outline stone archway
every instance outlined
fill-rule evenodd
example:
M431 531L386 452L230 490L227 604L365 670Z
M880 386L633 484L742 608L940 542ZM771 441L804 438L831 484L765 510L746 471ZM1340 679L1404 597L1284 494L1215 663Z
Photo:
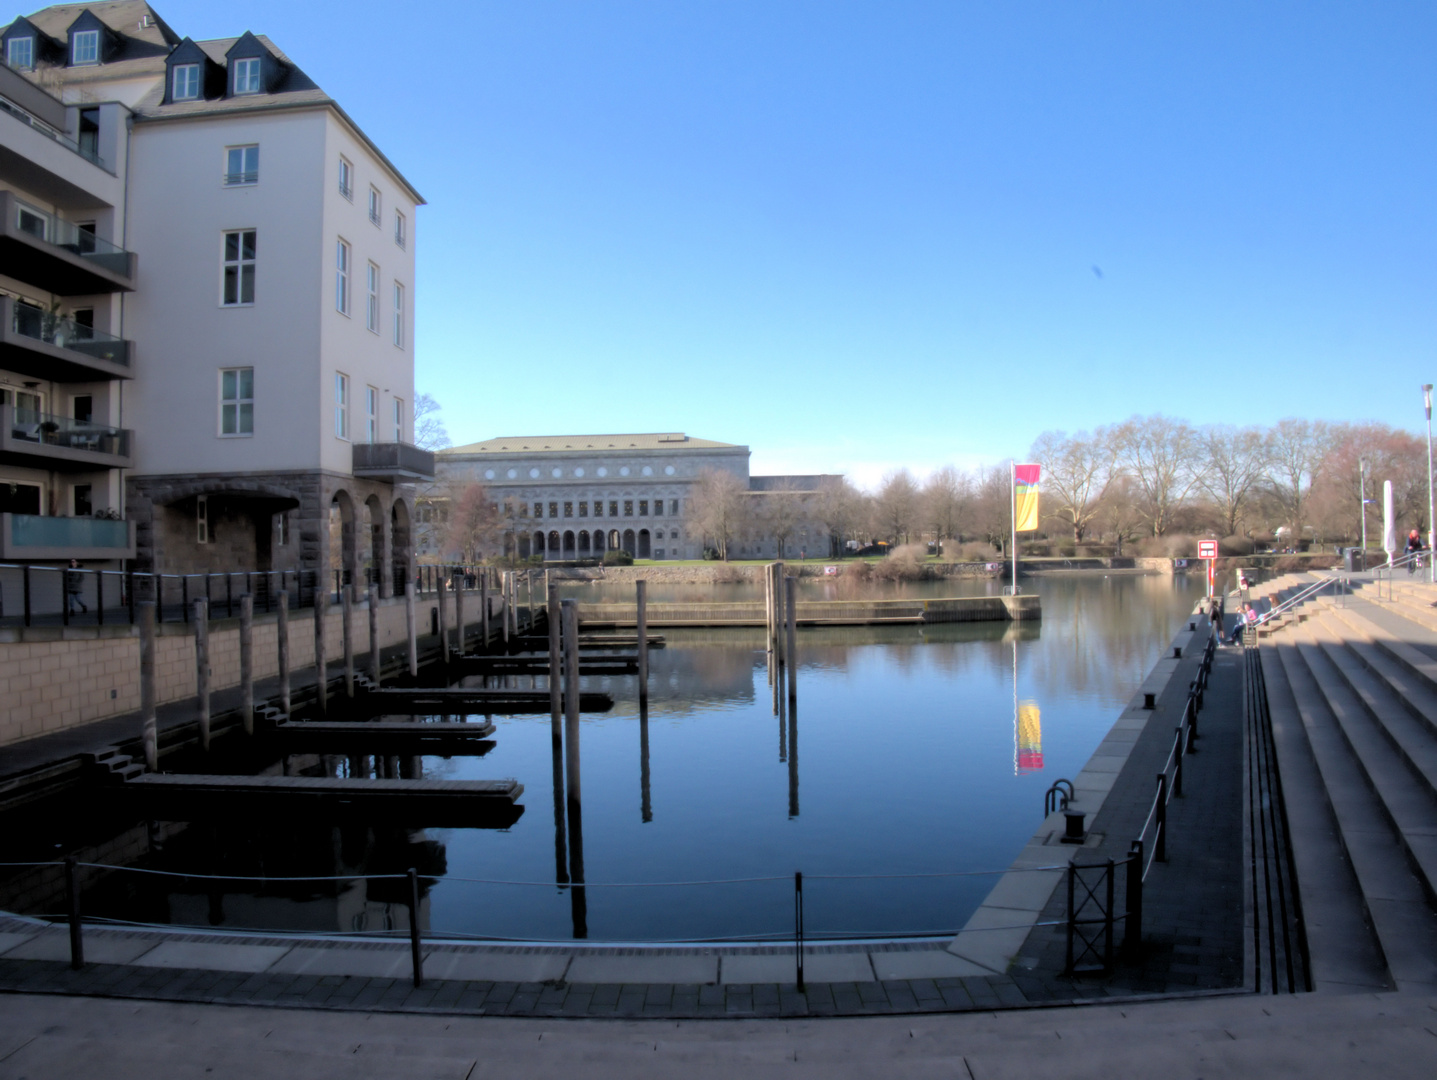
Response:
M355 582L357 592L365 592L371 583L381 586L381 593L388 593L383 587L385 568L389 561L388 547L390 539L389 518L378 495L373 493L365 501L365 517L367 521L367 533L357 539L362 573Z
M546 549L544 532L534 532L532 540L531 554L543 557Z
M578 534L578 543L577 552L580 557L587 557L591 552L590 533L586 530L581 530Z
M562 553L565 558L572 558L576 550L576 540L574 531L566 531L563 535L563 546Z
M557 530L551 530L548 535L547 540L547 545L546 558L557 558L561 557L561 537Z
M601 530L596 530L593 534L592 538L593 552L596 556L601 555L605 550L605 533Z
M638 532L637 542L636 557L643 559L647 559L651 558L651 535L649 529L643 529Z
M389 557L390 576L388 582L381 582L381 596L402 595L412 577L412 568L414 555L410 512L407 503L401 498L396 498L392 504L390 516Z
M622 545L621 537L619 531L615 529L609 532L608 536L607 549L611 551L620 549Z
M637 549L635 532L632 529L624 530L622 544L623 549L631 556L635 555Z
M318 585L322 589L333 589L336 583L345 584L355 580L357 567L356 513L353 500L347 490L339 489L332 496L328 510L328 558L325 567L325 580Z

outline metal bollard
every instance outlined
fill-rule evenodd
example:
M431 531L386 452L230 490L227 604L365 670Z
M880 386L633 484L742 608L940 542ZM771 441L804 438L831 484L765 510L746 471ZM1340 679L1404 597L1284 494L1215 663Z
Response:
M1134 963L1139 957L1141 944L1143 909L1143 840L1135 839L1131 843L1127 861L1126 882L1126 903L1125 932L1123 947L1125 959Z
M804 973L804 916L803 907L802 872L795 872L794 878L795 894L795 925L797 990L801 993L806 993Z

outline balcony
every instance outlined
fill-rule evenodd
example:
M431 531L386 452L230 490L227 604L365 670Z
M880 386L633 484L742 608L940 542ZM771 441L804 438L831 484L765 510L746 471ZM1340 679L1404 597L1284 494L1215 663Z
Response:
M127 468L132 466L130 430L82 422L4 404L0 409L0 464L56 471L83 472L114 468Z
M90 560L135 558L136 546L134 523L130 521L82 517L52 517L22 514L2 513L0 517L0 559L27 562L76 558Z
M393 484L433 479L435 471L435 458L433 453L405 443L357 443L353 445L352 473L356 478L375 479Z
M131 342L28 305L20 304L8 297L0 296L0 368L45 381L80 382L131 378Z
M0 272L57 295L87 295L134 290L136 256L67 221L30 209L8 192L0 192Z

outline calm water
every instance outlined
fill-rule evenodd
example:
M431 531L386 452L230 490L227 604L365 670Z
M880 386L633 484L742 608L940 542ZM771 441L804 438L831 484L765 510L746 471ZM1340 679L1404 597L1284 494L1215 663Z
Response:
M81 808L55 814L48 832L34 832L38 814L27 815L26 851L111 849L100 861L179 870L270 875L397 872L414 862L429 876L426 923L435 932L518 939L644 940L758 937L792 932L792 872L802 870L810 934L873 935L950 931L960 926L993 885L994 877L902 877L1006 868L1040 821L1044 792L1054 778L1076 775L1201 593L1201 577L1094 576L1034 579L1044 601L1042 622L800 631L799 704L793 716L775 717L760 631L665 631L668 647L652 653L650 705L640 713L634 677L586 677L584 687L613 693L615 709L581 721L583 807L579 827L555 805L548 715L495 718L497 747L484 758L423 759L425 776L463 779L517 778L525 785L523 817L510 830L436 829L413 831L297 824L285 830L250 828L242 822L98 826ZM86 909L115 917L177 923L351 931L400 926L395 883L351 880L313 886L230 887L212 891L119 873L93 887ZM982 595L989 582L912 585L890 595ZM25 900L16 887L0 906L44 908L54 895ZM585 598L629 599L632 589L580 587ZM771 877L783 880L706 885L637 885ZM585 889L554 884L575 870L580 854ZM753 587L729 586L723 598L746 599ZM825 880L826 875L896 875L879 879ZM700 598L654 588L652 599Z

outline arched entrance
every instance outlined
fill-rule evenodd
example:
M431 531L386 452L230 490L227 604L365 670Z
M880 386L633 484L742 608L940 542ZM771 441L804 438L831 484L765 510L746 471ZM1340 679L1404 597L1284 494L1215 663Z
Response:
M355 516L354 502L348 492L342 489L334 493L331 500L328 518L328 557L326 567L327 579L318 586L324 589L333 589L337 576L340 583L347 583L353 580L357 562Z
M571 531L566 531L563 535L563 554L565 558L572 558L576 552L575 539L575 534Z
M593 551L594 555L602 555L605 549L605 535L602 529L594 532L592 537Z
M552 558L556 559L561 557L561 538L558 530L553 530L548 533L546 558Z
M641 529L638 534L637 558L646 559L651 558L651 536L650 531L646 529Z
M532 543L531 554L543 557L545 553L545 538L543 532L534 532L532 539Z
M624 531L623 535L622 544L623 549L632 557L637 550L635 532L631 529Z
M413 560L413 546L409 508L403 499L395 499L390 512L391 529L390 546L391 580L389 590L389 595L402 595L411 577L411 568Z

